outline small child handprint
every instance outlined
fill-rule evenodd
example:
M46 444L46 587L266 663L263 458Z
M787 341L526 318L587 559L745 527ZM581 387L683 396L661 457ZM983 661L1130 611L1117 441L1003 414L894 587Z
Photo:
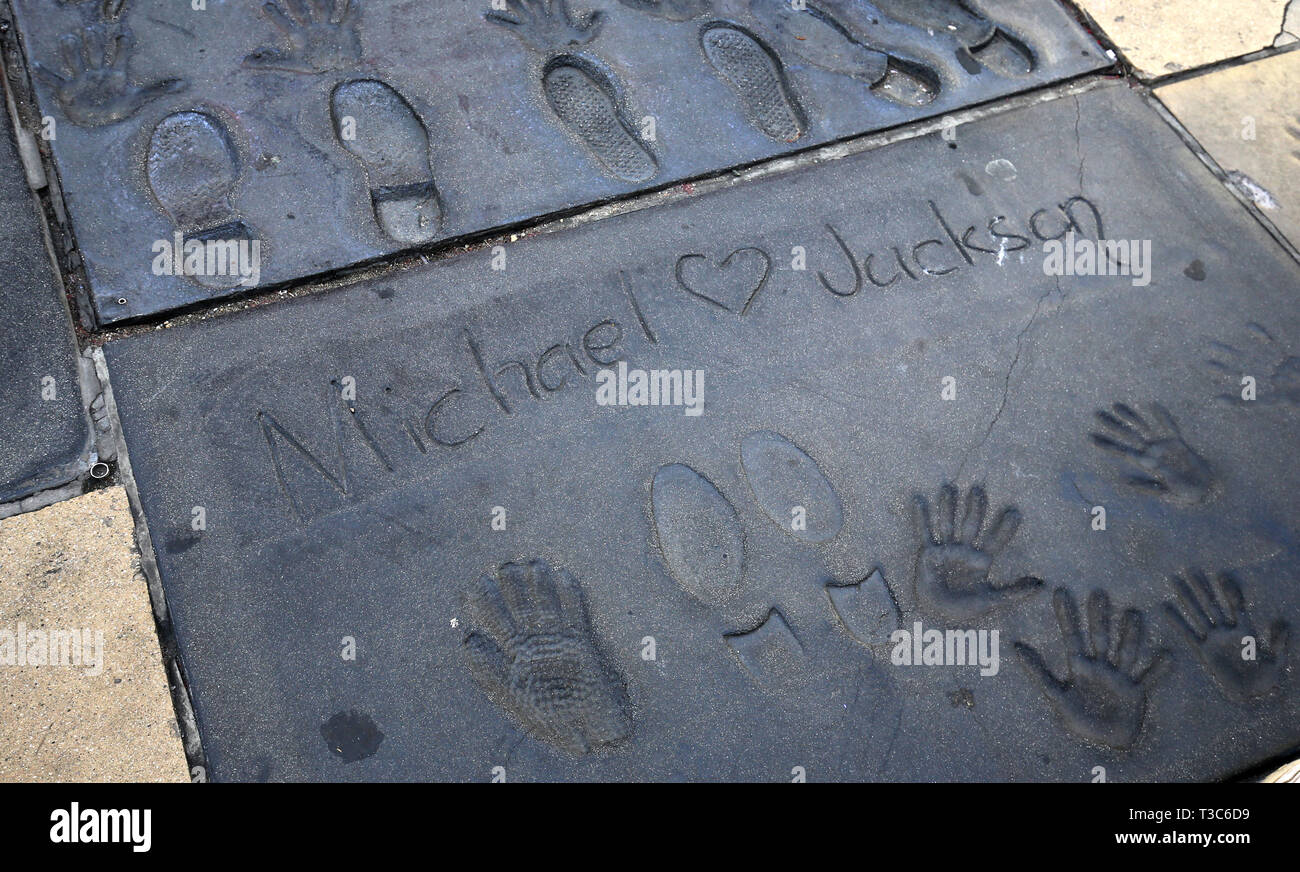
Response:
M492 11L484 14L487 20L509 30L531 47L542 52L589 43L597 36L603 23L604 13L598 10L578 17L570 10L568 0L505 0L506 12Z
M1126 404L1116 402L1110 411L1097 411L1096 416L1103 426L1103 431L1090 434L1092 441L1098 446L1123 458L1132 468L1125 478L1131 486L1153 492L1175 504L1190 505L1204 501L1214 485L1212 467L1184 440L1176 421L1168 410L1156 402L1149 405L1149 416L1143 416Z
M39 64L35 65L35 72L53 88L56 101L68 119L78 126L93 127L117 123L130 117L146 104L164 95L185 89L187 83L181 79L166 79L139 86L131 84L128 75L128 64L132 43L131 31L115 21L105 21L87 27L79 33L65 35L60 41L61 72L55 72Z
M263 14L281 34L284 47L261 47L243 61L249 67L312 74L351 67L361 59L362 49L357 25L360 13L360 0L280 0L263 4Z

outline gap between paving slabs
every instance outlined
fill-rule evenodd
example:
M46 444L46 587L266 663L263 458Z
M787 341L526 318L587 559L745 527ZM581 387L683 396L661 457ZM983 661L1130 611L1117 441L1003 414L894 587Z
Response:
M0 352L6 376L0 389L0 429L5 430L0 456L0 519L12 518L9 529L29 529L32 519L12 517L51 507L41 518L53 524L102 498L113 481L111 465L117 455L117 436L106 401L107 373L97 374L90 348L79 354L61 279L64 274L51 250L61 246L45 232L59 233L57 227L40 220L47 205L58 206L57 189L51 192L53 176L45 173L31 138L13 134L26 132L12 123L17 109L6 86L4 110L0 110L0 198L7 219L0 229L0 247L8 254L9 275L0 293L4 298L4 316L0 318ZM112 777L133 771L119 754L112 767L100 770L92 759L64 760L72 769L60 770L65 777ZM37 769L7 771L13 777L40 777ZM19 561L39 552L39 544L20 550ZM75 586L69 596L94 595ZM144 562L152 561L151 549L140 550ZM69 504L85 492L89 503ZM6 60L13 60L12 46L5 44ZM183 712L189 703L177 699L176 708ZM84 541L95 542L93 529ZM157 630L150 615L149 633ZM5 63L6 72L13 73L12 63ZM68 545L71 555L79 543Z
M816 148L797 154L731 168L715 175L700 177L670 188L637 193L560 216L545 216L535 221L495 229L473 239L406 254L372 264L363 264L290 284L285 287L224 301L205 301L168 313L120 325L104 326L86 338L96 346L130 335L191 323L390 276L398 276L412 269L516 243L525 239L578 227L587 223L694 198L710 192L838 159L891 144L957 128L972 122L1043 102L1082 94L1104 83L1109 78L1088 74L1078 78L926 120Z
M1300 79L1300 46L1298 42L1294 48L1238 65L1216 69L1157 88L1153 95L1167 107L1175 125L1184 129L1227 170L1226 183L1240 191L1294 244L1300 240L1300 186L1294 182L1300 166L1300 105L1295 85Z
M0 392L0 517L31 510L80 492L83 482L93 474L102 478L113 455L105 436L107 424L92 367L78 352L59 274L54 270L36 197L29 186L29 179L40 184L39 163L32 174L30 165L21 160L10 112L0 111L0 204L7 218L0 230L0 247L7 255L7 276L0 290L0 369L5 374Z

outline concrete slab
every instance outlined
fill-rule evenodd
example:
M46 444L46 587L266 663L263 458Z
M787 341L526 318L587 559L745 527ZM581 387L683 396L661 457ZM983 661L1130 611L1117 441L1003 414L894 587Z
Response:
M0 782L188 781L188 769L176 726L146 587L133 546L133 523L124 490L117 487L99 490L32 513L0 520L0 727Z
M1118 83L892 146L517 242L498 271L488 250L270 307L109 342L105 353L215 779L1063 779L1209 779L1243 771L1300 744L1300 699L1283 629L1300 618L1300 470L1276 447L1294 442L1299 424L1300 270L1136 93ZM1121 262L1129 274L1087 274L1083 240L1116 242L1094 265ZM1072 242L1071 269L1047 274L1050 240ZM640 404L653 369L659 405Z
M90 435L79 386L75 339L60 287L52 269L32 192L27 186L8 113L0 111L0 205L6 220L0 224L0 250L5 253L6 277L0 284L0 504L16 501L41 490L63 486L85 471L90 445Z
M1061 6L1036 0L1008 0L992 8L953 0L930 2L815 0L797 14L782 0L505 2L500 12L483 0L418 3L339 2L207 3L202 10L168 0L107 4L119 14L104 20L101 2L52 7L44 0L14 0L28 58L37 65L38 103L57 134L50 141L101 323L110 323L345 267L390 253L592 203L980 102L1097 68L1109 62ZM248 275L176 275L183 262L165 257L179 232L183 241L248 243ZM259 242L255 276L251 242Z
M1293 242L1300 246L1300 89L1300 52L1292 51L1173 84L1157 90L1157 96L1273 222Z
M1275 45L1291 44L1300 34L1300 22L1290 0L1216 0L1212 4L1194 0L1077 0L1142 76L1151 79L1237 57Z

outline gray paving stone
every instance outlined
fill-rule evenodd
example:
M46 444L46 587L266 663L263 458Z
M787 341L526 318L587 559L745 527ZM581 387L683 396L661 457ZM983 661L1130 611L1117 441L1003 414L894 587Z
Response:
M418 245L469 234L951 110L1099 68L1108 63L1095 44L1055 2L1010 0L986 14L956 0L853 2L815 0L797 14L783 0L507 2L499 13L485 0L411 4L373 2L210 2L201 10L170 0L80 2L53 9L46 0L14 0L17 18L35 75L41 112L54 123L52 145L100 323L111 323L245 290L326 272ZM156 242L182 239L259 242L260 269L243 284L240 275L155 275Z
M1222 778L1297 745L1300 701L1283 628L1300 617L1299 471L1287 451L1299 429L1300 271L1138 95L1119 83L961 126L951 143L938 134L515 243L497 272L487 250L346 288L108 343L106 357L214 777L225 779L991 779L1129 780ZM597 389L621 368L703 372L703 407L601 405ZM1074 230L1077 240L1148 240L1124 264L1146 275L1045 275L1045 241ZM916 624L924 631L972 631L986 643L984 665L905 665ZM1255 400L1242 400L1242 375L1255 379Z
M89 434L79 388L75 341L62 294L53 272L32 194L27 186L15 146L12 125L6 111L0 113L0 203L6 219L0 227L0 250L5 254L6 275L0 286L0 504L20 499L40 490L66 484L84 470L83 459L89 448Z

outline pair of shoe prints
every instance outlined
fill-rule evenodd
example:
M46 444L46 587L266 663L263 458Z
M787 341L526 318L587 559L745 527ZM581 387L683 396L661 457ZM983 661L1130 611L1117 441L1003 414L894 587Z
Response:
M178 232L188 239L260 239L260 287L269 287L649 187L663 186L798 149L932 115L1096 68L1107 62L1095 44L1056 6L1021 1L990 8L963 0L812 0L796 11L786 0L543 0L457 0L422 7L416 15L373 0L270 0L193 6L160 0L81 0L51 10L35 0L16 0L41 118L55 122L49 144L71 207L70 221L85 262L96 319L108 324L249 290L239 276L151 276L149 246ZM116 235L91 218L109 205L140 237Z

